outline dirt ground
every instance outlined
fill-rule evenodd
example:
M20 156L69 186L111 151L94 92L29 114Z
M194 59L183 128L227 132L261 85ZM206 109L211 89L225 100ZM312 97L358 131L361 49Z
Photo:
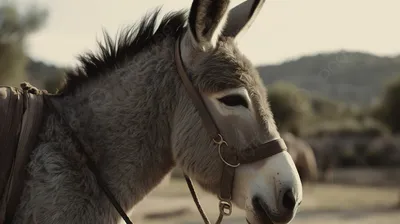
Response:
M400 209L395 209L394 206L398 201L399 189L394 187L376 187L323 184L304 185L304 199L299 211L295 218L291 223L294 224L340 224L396 224L400 223ZM135 224L201 224L202 220L191 197L184 180L180 179L173 179L167 184L162 184L156 189L144 200L138 205L132 213L132 219ZM199 190L197 190L202 204L212 222L216 219L218 212L217 206L219 202L212 196ZM224 219L224 223L237 224L245 223L243 212L234 208L232 216Z

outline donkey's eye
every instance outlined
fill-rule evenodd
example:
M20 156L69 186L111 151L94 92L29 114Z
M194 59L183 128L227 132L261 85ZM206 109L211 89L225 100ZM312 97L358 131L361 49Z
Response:
M236 94L231 94L233 95L228 95L218 99L219 101L228 106L234 107L235 106L242 106L246 108L248 108L248 103L246 99L245 100L243 96Z

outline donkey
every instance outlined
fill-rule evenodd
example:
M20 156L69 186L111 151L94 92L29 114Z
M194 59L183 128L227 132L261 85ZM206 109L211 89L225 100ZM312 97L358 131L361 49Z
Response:
M288 146L288 151L294 161L300 177L302 183L309 181L313 182L318 180L318 170L317 161L313 150L309 143L304 140L300 138L295 136L291 132L281 133L281 136L285 141Z
M215 196L221 189L221 178L224 164L213 141L208 135L200 115L184 87L178 73L174 57L174 44L179 43L182 62L194 85L198 90L213 118L221 130L221 134L229 145L239 152L280 137L269 106L264 85L255 67L238 49L236 43L249 27L265 1L247 1L230 10L229 0L195 0L188 13L182 10L166 14L157 25L160 9L146 15L139 24L123 31L115 42L105 32L105 44L100 44L100 53L86 53L79 57L81 64L67 72L65 84L57 94L50 96L53 103L60 106L69 126L64 123L52 110L45 110L42 126L27 170L28 176L13 223L39 223L43 224L64 223L120 223L121 218L97 183L95 177L86 164L87 159L79 151L69 132L69 127L80 135L93 150L89 154L116 199L125 211L129 211L160 183L175 165L179 167L202 188ZM269 223L289 223L295 215L302 199L302 187L298 173L290 155L285 151L253 163L239 165L235 172L231 199L233 204L246 211L246 219L250 224Z

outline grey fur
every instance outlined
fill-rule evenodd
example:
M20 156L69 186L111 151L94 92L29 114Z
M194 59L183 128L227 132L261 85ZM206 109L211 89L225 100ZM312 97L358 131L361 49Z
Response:
M91 154L113 193L127 212L150 192L175 165L179 166L206 190L214 194L218 192L222 165L211 139L202 125L201 120L179 79L174 62L173 51L177 33L165 31L163 36L158 38L152 37L151 44L122 60L111 62L96 74L83 74L88 77L86 81L73 87L70 80L68 91L54 99L62 106L66 117L78 132L85 135L86 142L95 150ZM44 224L63 223L67 224L84 223L106 224L119 222L120 217L109 201L97 185L93 175L86 166L84 158L73 144L65 126L60 123L60 119L54 114L48 111L28 168L29 176L14 223L37 223ZM272 136L279 136L267 101L265 87L253 65L239 51L231 38L222 38L218 42L215 52L201 58L196 64L189 68L195 85L203 92L211 92L242 86L247 88L257 109L257 114L263 133L256 133L253 144L263 141L266 133ZM85 69L83 68L76 74L81 77ZM179 30L175 25L169 31Z

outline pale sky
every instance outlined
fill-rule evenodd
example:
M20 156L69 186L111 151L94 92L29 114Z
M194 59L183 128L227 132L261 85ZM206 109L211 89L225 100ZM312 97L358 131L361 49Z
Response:
M400 0L267 0L261 12L251 28L240 43L240 48L256 65L270 63L277 63L288 59L319 52L334 51L339 50L362 51L382 55L391 55L400 54ZM148 10L160 5L164 5L164 13L170 10L177 10L190 7L192 1L186 0L13 0L24 5L31 3L38 3L49 8L50 13L49 20L44 28L29 38L29 54L35 58L59 65L71 65L76 64L76 56L87 50L96 50L96 39L102 39L102 28L106 29L113 38L118 29L135 22ZM233 1L235 5L243 1Z

